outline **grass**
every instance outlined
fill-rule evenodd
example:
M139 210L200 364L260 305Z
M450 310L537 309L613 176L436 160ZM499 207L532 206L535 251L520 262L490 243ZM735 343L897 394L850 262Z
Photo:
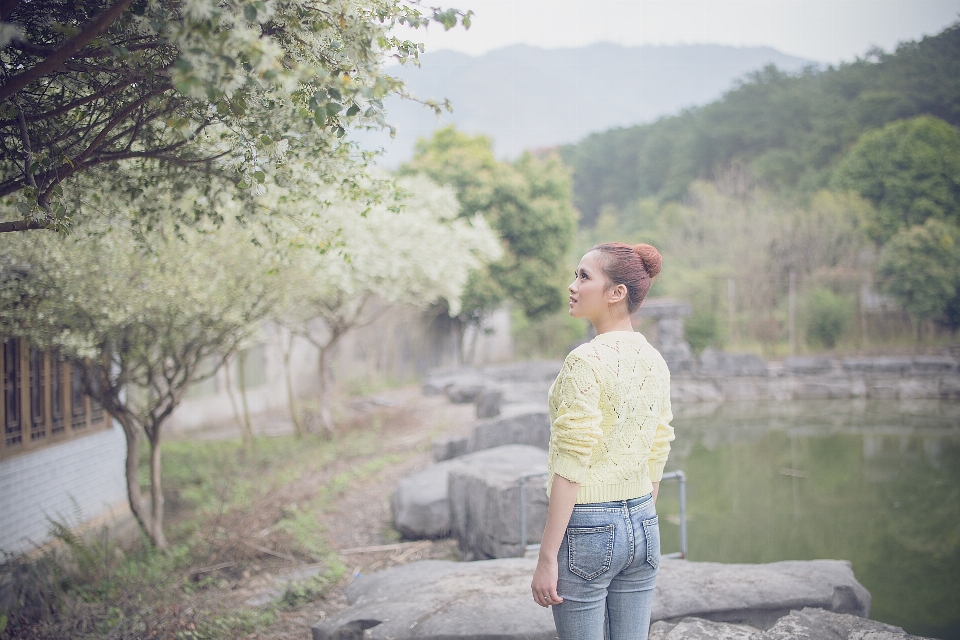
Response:
M163 445L162 466L169 551L160 553L143 540L125 549L105 535L77 536L66 521L51 521L51 535L57 542L26 556L6 558L0 569L0 638L48 639L61 638L159 638L214 640L244 636L275 624L280 615L323 597L348 572L338 553L329 548L319 518L346 489L403 458L400 454L378 454L383 418L375 413L332 441L315 436L258 438L247 448L239 441L173 441ZM244 605L251 575L280 572L299 566L291 560L320 567L318 575L289 584L281 597L261 608Z

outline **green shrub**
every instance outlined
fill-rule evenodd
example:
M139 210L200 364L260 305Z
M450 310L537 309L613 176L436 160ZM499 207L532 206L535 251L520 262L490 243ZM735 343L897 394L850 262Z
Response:
M697 311L691 317L687 318L684 324L684 338L697 355L709 346L722 347L724 342L716 313Z
M852 311L850 303L842 297L825 288L818 288L813 290L805 298L803 308L803 314L807 343L812 346L832 349L849 329L851 323Z

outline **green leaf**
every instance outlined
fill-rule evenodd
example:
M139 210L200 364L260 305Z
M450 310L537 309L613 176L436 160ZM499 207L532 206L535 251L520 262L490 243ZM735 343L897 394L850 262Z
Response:
M353 103L347 111L346 114L347 117L351 117L357 115L360 111L360 109L358 105L354 104Z
M267 135L262 135L260 138L261 145L262 144L266 146L270 145L274 142L273 141L271 137Z
M258 171L253 174L253 177L258 183L262 183L261 184L265 182L265 173L262 171Z
M244 15L248 20L252 22L256 21L257 17L257 8L251 5L247 5L244 9Z

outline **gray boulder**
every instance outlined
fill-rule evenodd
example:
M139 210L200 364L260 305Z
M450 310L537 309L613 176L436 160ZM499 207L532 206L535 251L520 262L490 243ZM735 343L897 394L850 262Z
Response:
M730 354L711 348L707 348L700 354L700 373L712 375L737 376L768 376L768 371L767 363L756 354Z
M480 451L432 465L419 472L400 481L391 496L391 506L394 526L404 537L414 539L444 537L450 533L450 503L448 499L448 476L452 470L475 466L482 467L539 468L539 465L545 465L546 455L544 451L530 446L515 445Z
M751 626L719 622L693 617L685 618L679 622L658 621L651 625L649 640L788 640L807 639L828 640L910 640L919 638L904 632L901 628L847 614L840 614L816 608L805 608L799 611L793 611L781 618L769 629L764 631Z
M456 404L463 404L475 402L484 392L485 386L481 383L468 382L466 383L457 383L451 384L446 387L444 392L450 401Z
M652 625L653 637L661 640L691 617L704 618L703 622L688 625L681 630L697 626L704 634L715 628L737 635L670 636L670 640L691 637L745 639L755 630L765 629L761 640L783 640L787 638L864 638L890 640L911 637L876 635L897 632L896 628L865 620L851 612L869 610L869 593L854 579L849 563L838 561L784 562L761 565L729 565L663 559L655 595L653 622L668 621L669 625ZM536 565L536 559L512 558L475 562L421 561L360 577L346 589L350 607L313 627L313 640L335 638L331 634L354 621L380 621L367 632L374 640L439 639L448 640L490 638L533 640L554 640L556 634L551 612L534 604L530 592L530 580ZM770 618L769 612L783 612L779 618ZM795 636L783 635L793 629Z
M545 489L547 453L539 449L540 457L532 456L522 464L505 463L466 466L450 470L448 478L451 534L457 539L462 559L469 560L514 557L522 556L526 545L539 543L545 525L548 502ZM523 488L524 503L523 510L526 515L526 541L521 541L521 477L525 477Z

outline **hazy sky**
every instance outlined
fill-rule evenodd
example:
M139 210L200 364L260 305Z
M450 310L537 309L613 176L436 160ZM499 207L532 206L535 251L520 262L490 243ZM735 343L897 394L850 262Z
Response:
M425 37L416 38L426 43L428 52L447 48L475 55L519 42L546 48L573 47L605 41L631 46L639 45L711 43L738 46L771 46L783 52L826 63L852 60L876 45L890 52L899 42L934 34L960 18L960 0L450 0L428 3L475 11L474 23L468 32L461 28L445 33L435 24Z

